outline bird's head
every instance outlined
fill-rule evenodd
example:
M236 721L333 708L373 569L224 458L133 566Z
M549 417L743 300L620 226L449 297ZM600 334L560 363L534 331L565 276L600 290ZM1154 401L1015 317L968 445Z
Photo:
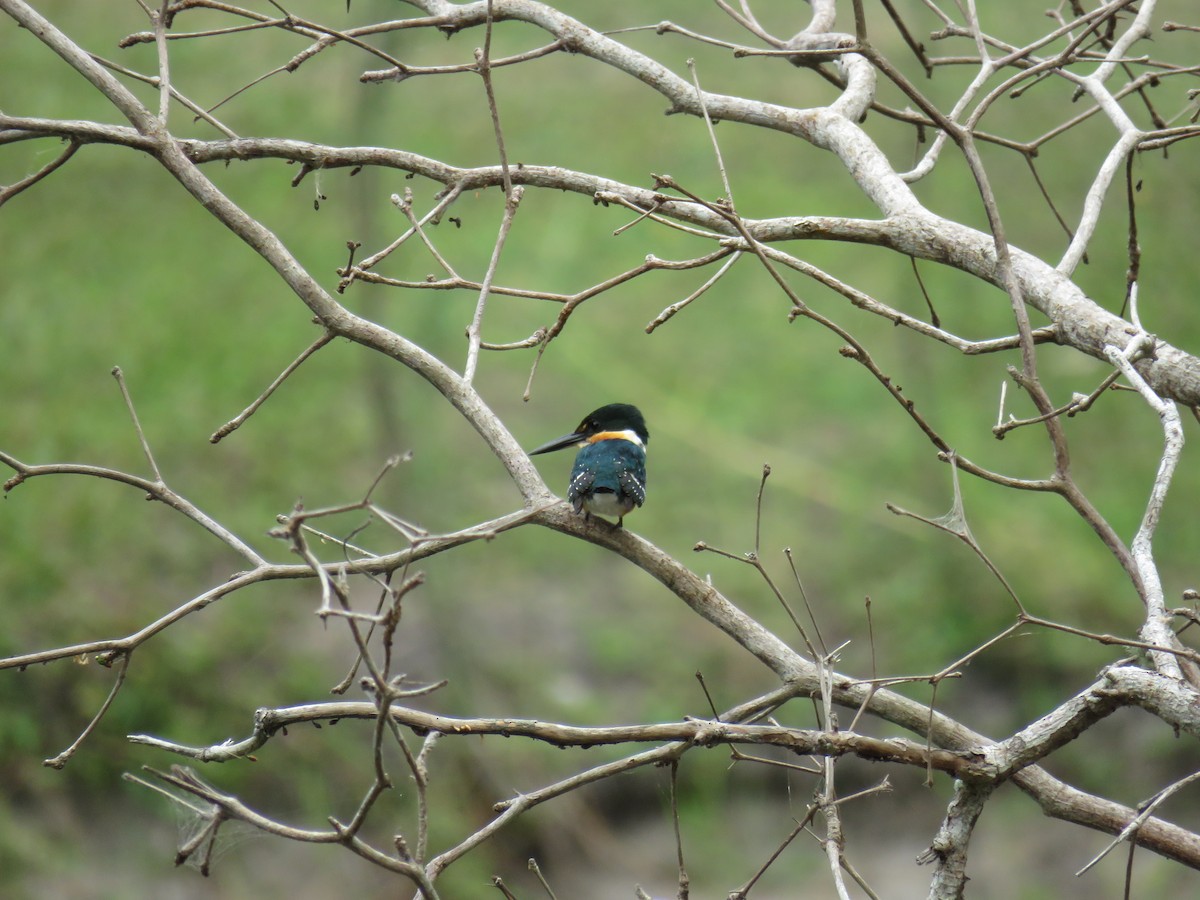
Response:
M629 404L613 403L599 408L586 416L574 431L530 451L530 456L585 444L596 440L621 437L644 446L648 443L649 436L644 417L638 408Z

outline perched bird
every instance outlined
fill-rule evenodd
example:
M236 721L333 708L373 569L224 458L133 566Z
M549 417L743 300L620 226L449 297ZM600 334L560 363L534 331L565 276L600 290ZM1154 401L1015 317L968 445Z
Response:
M590 413L573 432L534 449L530 456L574 446L579 447L568 488L568 498L576 512L617 518L618 527L622 526L624 516L644 503L646 481L645 448L649 438L643 414L630 404L609 404Z

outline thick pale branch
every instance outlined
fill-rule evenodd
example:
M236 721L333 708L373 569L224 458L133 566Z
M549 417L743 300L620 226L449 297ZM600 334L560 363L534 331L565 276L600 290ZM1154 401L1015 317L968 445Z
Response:
M1175 679L1164 677L1148 670L1131 666L1120 666L1107 668L1103 674L1103 682L1126 704L1135 704L1177 730L1200 738L1200 705L1197 701L1197 693L1193 688Z
M745 228L758 242L769 243L791 240L832 240L883 246L912 257L951 266L1002 288L992 238L987 234L922 210L913 214L876 220L829 217L788 217L744 221ZM502 185L504 171L498 166L459 168L417 154L374 147L337 147L280 139L241 139L234 141L179 141L182 151L195 163L243 159L288 159L327 169L372 165L410 171L464 192ZM1043 314L1055 327L1057 342L1106 361L1105 346L1123 349L1138 331L1132 324L1098 305L1066 275L1032 254L1010 246L1012 270L1026 302ZM591 197L602 194L623 196L633 208L655 209L656 214L702 228L740 243L736 229L709 209L655 191L560 167L527 164L511 170L513 184L579 193ZM1139 360L1135 365L1156 393L1189 406L1200 406L1200 359L1160 340L1154 358ZM87 142L113 142L153 153L153 144L132 129L78 122L0 116L0 135L55 135ZM346 335L364 343L379 342L378 330L340 310L360 336ZM448 369L434 367L436 383L453 384L454 376ZM412 366L424 374L430 362L416 355ZM411 354L412 347L402 344L383 352ZM318 310L324 304L313 302L309 306Z
M1153 553L1153 539L1166 497L1183 448L1184 440L1181 418L1174 402L1159 397L1133 366L1133 360L1142 355L1154 355L1156 343L1151 335L1142 331L1123 353L1112 347L1108 348L1109 359L1129 380L1160 418L1164 434L1164 448L1143 518L1129 550L1140 577L1140 588L1146 607L1146 618L1140 633L1144 640L1167 645L1177 642L1166 607L1164 591ZM1179 661L1174 655L1152 651L1151 655L1160 671L1178 678L1185 677ZM1137 293L1135 282L1131 299L1132 318L1137 322ZM1194 679L1198 671L1193 664L1187 674Z
M942 825L929 848L916 859L921 864L936 862L937 866L928 896L930 900L958 900L963 897L968 877L966 873L970 838L987 801L994 789L993 785L960 781L955 784L955 791Z

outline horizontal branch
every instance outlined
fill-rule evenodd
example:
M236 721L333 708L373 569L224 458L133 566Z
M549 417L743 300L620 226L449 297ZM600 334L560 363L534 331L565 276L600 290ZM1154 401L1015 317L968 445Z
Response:
M252 570L236 574L227 581L191 599L165 615L124 637L94 641L29 653L0 659L0 669L19 668L90 654L102 654L102 663L130 651L171 625L228 595L252 585L274 581L315 578L318 574L307 564L281 565L264 564ZM533 518L538 510L521 510L453 533L425 536L415 540L410 547L393 553L324 563L322 567L325 575L332 577L355 575L386 575L420 560L475 541L488 540Z
M394 720L419 734L488 735L529 738L564 747L623 743L674 742L649 758L643 754L596 769L596 777L622 773L642 762L675 758L684 745L709 747L729 743L776 745L803 754L838 756L850 754L866 760L930 767L957 777L993 783L1010 778L1050 816L1116 835L1138 816L1138 811L1069 786L1028 761L1052 752L1113 709L1131 702L1146 706L1157 715L1164 709L1163 696L1173 697L1165 706L1176 710L1167 719L1182 718L1190 731L1197 728L1195 711L1188 714L1190 696L1183 687L1145 670L1126 667L1107 670L1101 680L1043 719L998 745L907 698L835 675L834 700L855 709L863 704L892 722L904 717L896 714L904 709L935 725L939 742L957 745L953 750L932 750L901 740L883 740L848 732L838 733L701 720L649 725L582 727L528 720L448 717L392 705L389 710ZM146 735L130 735L129 740L206 762L222 762L246 757L265 744L279 730L295 724L351 718L375 720L379 709L371 702L334 702L257 711L251 737L207 747L192 747ZM1135 841L1161 855L1200 870L1200 836L1158 818L1149 818L1139 828ZM772 700L774 706L789 696L815 693L810 688L795 682ZM558 785L536 799L547 799L562 792ZM507 811L522 807L523 794Z
M1200 708L1195 690L1186 684L1139 667L1122 666L1107 668L1103 674L1103 681L1107 688L1119 696L1124 703L1137 705L1177 730L1200 738Z
M928 748L902 739L881 739L850 732L834 732L792 728L776 725L749 725L697 719L658 724L610 726L577 726L526 719L448 717L391 704L387 710L392 719L420 736L433 732L449 736L480 735L529 738L560 747L587 747L631 743L681 742L707 748L725 744L770 745L799 754L836 757L850 754L869 761L901 763L921 768L931 767L957 778L995 779L995 770L980 762L977 754ZM255 716L254 734L245 740L206 747L190 747L140 733L128 736L131 742L151 746L204 762L223 762L244 757L263 746L279 730L302 723L348 719L376 720L379 710L374 703L362 701L322 703L275 709L260 709Z
M995 242L990 235L918 208L903 215L874 219L821 216L744 220L745 229L755 240L764 243L799 240L825 240L874 245L964 271L1003 289L997 268ZM376 166L410 172L465 193L503 185L504 172L500 166L461 168L419 154L377 147L339 147L275 138L212 141L180 140L179 147L192 163L261 159L281 159L302 163L316 170ZM1132 324L1095 303L1066 275L1032 254L1011 246L1012 268L1026 301L1052 322L1056 341L1107 363L1106 346L1123 349L1138 331ZM623 197L631 207L655 211L655 215L692 225L725 239L741 240L738 232L725 218L702 205L657 191L562 167L526 164L510 169L512 184L575 193L591 198L607 195ZM155 144L133 129L74 120L31 119L0 115L0 141L36 135L64 137L84 143L105 142L153 153ZM1140 360L1135 367L1159 395L1190 406L1200 406L1200 359L1160 340L1154 357Z

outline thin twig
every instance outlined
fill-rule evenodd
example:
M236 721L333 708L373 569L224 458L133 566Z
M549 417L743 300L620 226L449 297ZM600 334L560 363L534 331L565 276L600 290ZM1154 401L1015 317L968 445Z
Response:
M158 62L158 70L159 108L158 117L164 130L168 127L168 118L172 93L166 35L167 22L171 0L162 0L159 8L151 16L153 26Z
M155 482L159 485L165 485L162 477L139 420L120 366L112 368L111 373L118 383L121 393L134 426L137 437L151 469Z
M1078 877L1083 875L1096 865L1110 852L1123 841L1131 837L1146 821L1156 808L1176 793L1200 779L1200 772L1196 772L1179 780L1160 791L1148 802L1141 806L1139 813L1109 844L1088 863L1074 874ZM1131 842L1131 847L1137 846Z
M28 176L10 185L4 186L0 185L0 207L2 207L6 202L45 178L64 164L74 155L81 145L79 140L72 138L60 154L52 161Z
M473 383L482 342L481 333L483 316L485 311L492 281L495 275L504 246L523 195L523 188L518 186L507 193L503 216L500 228L483 282L481 286L474 315L467 330L468 352L462 380L468 385Z
M333 332L327 330L292 362L283 371L243 412L222 426L210 436L209 441L214 444L218 442L238 428L248 419L301 364L317 351L332 341L335 336Z
M61 770L77 751L83 742L94 730L108 710L125 681L132 653L128 652L121 654L119 666L114 683L109 693L94 717L71 745L55 757L42 761L45 766Z
M685 866L683 846L680 824L678 801L678 775L679 759L671 759L670 768L670 794L671 812L675 839L678 870L678 881L677 900L688 900L690 880Z
M531 857L527 864L530 871L534 873L540 884L545 891L550 900L557 900L556 895L550 886L535 858Z

